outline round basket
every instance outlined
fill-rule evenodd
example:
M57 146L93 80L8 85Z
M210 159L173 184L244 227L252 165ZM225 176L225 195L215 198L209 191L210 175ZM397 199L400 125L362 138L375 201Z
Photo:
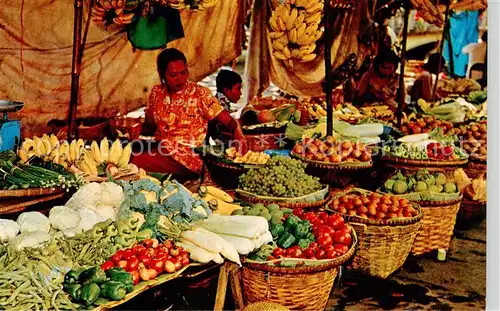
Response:
M250 134L244 134L245 138L246 138L248 150L256 152L262 152L266 150L272 150L281 149L280 143L285 143L284 138L286 137L282 131L277 133L272 133ZM222 132L223 139L228 140L232 137L230 134Z
M475 158L471 158L467 165L465 169L467 175L471 178L478 178L486 174L487 170L487 165L486 161L479 160Z
M423 168L427 169L429 171L435 171L446 172L453 171L462 166L468 163L468 159L456 160L445 161L429 160L416 160L406 159L395 157L385 156L381 158L383 162L386 166L396 169L408 171L417 171Z
M487 203L485 202L481 202L466 200L464 200L461 205L457 217L457 227L468 228L476 224L480 223L486 219L486 215Z
M413 244L411 251L412 254L416 256L424 254L439 249L443 249L448 250L453 233L458 213L463 197L461 196L455 200L445 201L425 201L419 202L423 212L423 217L420 228Z
M239 177L249 169L242 165L226 163L218 160L208 157L204 159L205 166L209 172L211 177L215 183L219 185L223 188L230 189L234 189L238 187L239 181Z
M291 268L287 267L270 266L266 264L243 262L241 273L245 303L249 304L260 301L268 301L277 303L286 307L292 310L324 310L326 306L338 272L338 267L347 261L354 254L357 240L356 235L353 233L353 243L347 253L340 257L328 261L324 264L313 266L304 266Z
M293 209L298 208L307 209L311 209L323 207L330 201L332 197L332 193L329 191L324 199L319 200L312 202L292 202L284 200L280 200L264 199L260 197L251 196L244 192L241 192L237 190L235 194L237 198L241 200L252 204L256 204L260 203L266 205L272 204L276 204L283 208L288 208Z
M402 266L410 253L412 245L419 230L421 221L423 217L422 211L418 205L414 203L414 207L420 212L417 216L410 218L403 218L387 220L373 220L342 214L327 208L328 211L343 216L345 220L355 229L359 242L357 251L353 259L353 268L373 276L385 279Z

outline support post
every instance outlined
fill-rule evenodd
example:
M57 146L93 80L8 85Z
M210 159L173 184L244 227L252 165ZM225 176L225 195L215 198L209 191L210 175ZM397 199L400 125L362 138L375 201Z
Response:
M405 12L404 14L403 37L400 60L401 66L399 80L399 85L397 95L398 104L397 111L397 122L398 126L401 126L403 108L405 105L405 95L404 97L405 92L404 88L405 88L404 78L406 61L406 56L407 44L409 21L410 5L409 1L404 1L404 8Z
M74 22L73 45L73 50L71 78L71 88L70 103L68 117L68 131L67 135L68 140L74 139L76 135L75 126L77 111L78 100L79 92L79 81L81 66L80 56L81 52L82 19L83 13L83 0L75 0L74 5Z
M446 4L445 18L444 27L442 36L439 49L439 54L442 56L443 53L444 41L446 37L446 32L449 31L449 21L450 7L451 1L448 1L447 6ZM434 83L432 95L432 101L435 101L436 96L437 92L437 88L439 79L439 74L441 71L443 64L441 64L441 60L440 58L438 68L438 72L435 83ZM453 55L451 49L450 52L450 59L452 59ZM453 67L453 61L451 61L451 67ZM450 42L449 38L448 39Z
M332 31L332 19L330 7L330 0L324 0L325 36L324 44L325 74L325 88L327 111L327 135L333 135L333 116L332 93L332 89L333 87L331 79L331 41L333 36Z

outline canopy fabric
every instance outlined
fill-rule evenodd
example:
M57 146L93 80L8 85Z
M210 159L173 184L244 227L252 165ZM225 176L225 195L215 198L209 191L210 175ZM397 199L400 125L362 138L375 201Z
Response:
M9 117L21 119L23 134L30 135L43 133L49 129L45 126L50 119L67 119L70 93L72 57L74 0L3 0L0 9L0 99L9 99L25 102L25 108ZM125 34L110 26L107 31L101 26L91 22L82 65L78 111L78 118L93 116L111 117L118 112L125 112L145 105L151 88L159 82L156 70L156 56L159 51L134 51ZM241 7L242 1L229 1L219 0L215 7L201 12L183 11L181 15L186 38L169 43L167 47L176 47L186 54L189 64L191 80L198 81L212 73L241 54L242 26L243 19ZM86 18L88 10L87 4L84 9L84 17Z
M452 4L449 9L456 10L471 11L482 10L487 9L487 0L463 0Z
M256 96L261 95L272 81L277 87L291 94L299 96L323 96L322 83L325 77L325 66L323 48L316 59L307 63L294 65L293 70L285 66L284 62L277 59L272 55L272 49L270 40L268 36L269 29L268 22L272 11L280 2L273 0L254 0L251 24L251 31L247 61L245 71L245 79L244 98L245 102L249 102ZM334 41L332 47L332 57L333 69L342 64L350 53L357 53L359 65L363 60L364 56L369 50L358 43L358 34L366 29L371 21L370 13L374 8L366 1L356 1L352 9L337 16L334 25Z

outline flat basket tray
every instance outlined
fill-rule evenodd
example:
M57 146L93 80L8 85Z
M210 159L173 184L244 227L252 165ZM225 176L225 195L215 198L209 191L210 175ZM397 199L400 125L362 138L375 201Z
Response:
M309 201L301 200L297 201L298 198L280 198L260 196L238 189L236 191L236 197L240 199L249 203L255 204L259 203L266 204L270 204L274 203L278 205L283 208L311 208L320 207L325 205L329 202L331 198L331 194L328 187L312 194L303 197L310 197ZM312 195L316 195L316 199L311 199L315 197Z
M26 189L6 190L0 190L0 199L4 198L25 197L32 197L49 195L56 194L64 192L64 189L61 187L54 187L50 188L30 188Z
M381 158L384 162L397 163L415 166L457 166L465 164L468 162L468 158L455 160L418 160L402 158L391 156L385 156Z
M316 167L321 168L332 170L359 170L371 168L373 165L373 161L365 162L342 162L337 164L335 163L330 163L319 161L311 160L297 154L292 151L290 154L294 157L308 164Z

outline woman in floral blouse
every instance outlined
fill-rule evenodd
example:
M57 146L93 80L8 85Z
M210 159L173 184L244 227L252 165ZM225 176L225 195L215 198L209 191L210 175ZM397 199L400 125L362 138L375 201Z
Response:
M187 61L183 53L176 49L169 48L162 51L157 58L157 69L162 84L153 87L146 110L146 124L155 126L156 130L155 138L160 142L157 150L144 152L133 159L134 163L147 171L170 173L180 177L195 177L200 174L203 163L200 157L191 149L202 145L207 134L208 121L215 120L232 132L235 145L239 147L242 153L246 153L246 141L239 123L233 119L206 87L201 86L188 80L189 73L187 66Z

